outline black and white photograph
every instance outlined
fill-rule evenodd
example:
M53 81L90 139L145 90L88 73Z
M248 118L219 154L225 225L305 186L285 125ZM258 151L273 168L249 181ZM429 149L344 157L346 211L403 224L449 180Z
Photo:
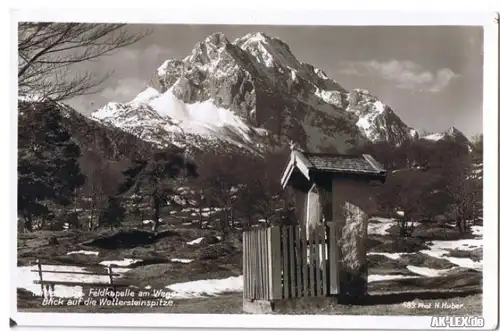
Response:
M14 280L17 312L111 315L122 314L194 314L394 316L429 316L436 327L454 317L472 327L484 327L483 238L489 230L487 223L498 223L497 216L484 214L483 140L485 108L485 27L480 25L368 25L214 24L70 22L21 20L17 21L17 217Z

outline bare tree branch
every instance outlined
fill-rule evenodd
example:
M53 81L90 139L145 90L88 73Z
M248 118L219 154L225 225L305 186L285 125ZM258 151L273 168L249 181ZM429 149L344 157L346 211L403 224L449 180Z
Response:
M20 94L35 94L41 98L49 98L55 101L66 99L79 95L85 95L97 92L97 88L109 77L110 73L99 75L86 71L77 73L74 66L104 56L111 55L119 49L137 42L151 32L149 30L136 34L127 33L126 24L55 23L37 22L21 22L18 26L18 85Z

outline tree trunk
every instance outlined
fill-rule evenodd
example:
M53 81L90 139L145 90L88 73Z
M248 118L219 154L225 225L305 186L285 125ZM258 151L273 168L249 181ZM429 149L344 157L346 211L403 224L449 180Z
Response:
M203 209L199 208L199 228L202 229L203 227L203 219L202 210Z
M455 222L456 224L456 228L460 231L458 232L462 233L462 230L459 218L457 218Z
M228 222L227 223L229 228L234 228L233 211L233 210L232 206L229 206L228 218Z
M161 205L159 200L158 197L154 196L153 199L153 212L154 210L153 219L154 223L152 229L152 231L156 234L157 234L159 226L160 212L160 207Z
M33 219L31 214L27 214L24 218L25 218L25 222L24 229L28 231L28 232L32 232L33 230Z
M95 209L93 201L90 210L90 216L88 226L90 231L92 231L94 227L94 215Z

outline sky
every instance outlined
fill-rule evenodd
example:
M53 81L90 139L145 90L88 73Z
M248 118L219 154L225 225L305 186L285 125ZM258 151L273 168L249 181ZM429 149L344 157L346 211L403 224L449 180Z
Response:
M407 125L426 132L442 132L453 125L469 137L482 133L483 37L482 27L464 26L414 26L395 27L375 26L270 26L216 25L177 25L160 24L156 25L130 25L127 30L132 33L148 30L149 34L137 43L121 49L113 54L87 64L86 69L100 73L111 72L110 78L102 85L101 91L96 94L78 97L67 102L79 111L87 115L109 102L128 102L146 87L152 75L165 60L173 58L181 59L190 54L195 44L214 32L223 32L231 41L250 32L262 32L286 42L297 59L323 69L327 75L348 90L356 88L366 89L392 108Z

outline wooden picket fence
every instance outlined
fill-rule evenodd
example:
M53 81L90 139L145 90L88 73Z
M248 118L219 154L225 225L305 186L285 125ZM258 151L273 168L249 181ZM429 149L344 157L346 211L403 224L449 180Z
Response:
M244 284L243 295L245 299L256 300L274 300L301 297L308 297L333 295L338 293L337 258L336 246L329 243L334 242L334 235L333 228L321 224L307 239L305 229L298 226L285 226L253 229L243 233L243 272Z

